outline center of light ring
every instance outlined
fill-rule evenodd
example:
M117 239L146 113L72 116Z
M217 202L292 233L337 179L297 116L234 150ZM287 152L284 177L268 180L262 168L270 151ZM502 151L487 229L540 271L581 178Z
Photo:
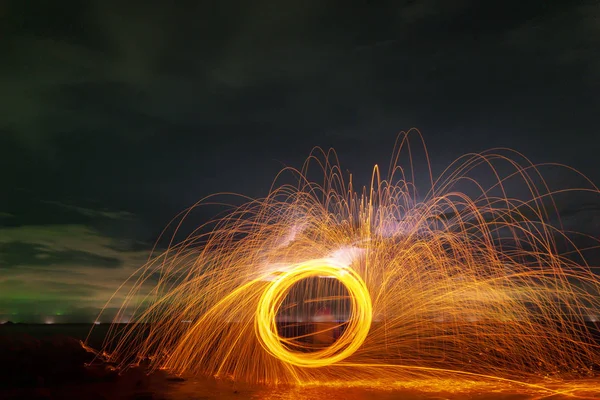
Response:
M280 360L293 365L304 367L322 367L336 363L352 355L364 342L369 332L372 320L372 303L366 285L359 275L352 269L344 266L338 265L330 260L313 260L301 264L282 274L268 286L262 295L257 308L255 318L255 330L260 343L265 350ZM342 335L329 347L310 353L302 353L289 350L284 344L288 341L279 335L277 328L276 317L280 307L291 287L299 281L316 276L335 278L347 288L351 304L348 324Z

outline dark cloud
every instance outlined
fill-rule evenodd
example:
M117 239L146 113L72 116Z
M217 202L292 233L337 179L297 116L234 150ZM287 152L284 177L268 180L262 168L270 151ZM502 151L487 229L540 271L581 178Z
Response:
M5 207L9 208L14 211L7 215L11 216L4 221L4 226L37 225L66 224L76 224L91 225L99 223L102 221L113 221L117 223L124 220L130 220L135 217L130 213L122 211L114 211L103 208L93 208L63 203L55 201L42 200L38 198L31 191L24 191L11 199L6 199ZM85 199L80 199L78 203L86 203Z
M277 171L284 165L299 166L313 146L336 147L345 171L352 171L356 185L368 185L373 164L386 164L397 132L416 126L423 132L436 175L457 156L494 147L513 147L537 162L553 161L571 165L600 182L596 156L600 148L597 114L600 104L600 4L596 1L563 2L533 1L480 2L472 0L362 1L340 5L316 0L293 3L269 0L204 2L186 1L169 4L159 0L126 2L107 0L54 2L9 0L0 5L0 88L0 181L0 231L10 237L0 243L21 243L55 251L66 240L68 250L121 259L147 250L171 217L200 198L215 192L238 192L255 197L265 196ZM550 171L547 179L558 187L573 183L571 175ZM193 215L191 226L205 221L215 210L208 208ZM568 208L576 210L589 199L571 200ZM588 229L592 223L580 216L570 219ZM93 244L89 245L74 239L77 232ZM85 255L69 254L72 259L83 260ZM32 233L37 238L33 242L24 235ZM424 171L422 157L415 162Z
M34 301L40 297L54 297L61 300L68 299L78 299L88 297L92 295L102 287L81 283L71 283L57 282L49 280L40 280L40 285L44 287L44 293L40 295L35 295L28 299L24 298L20 300L23 302ZM3 282L4 285L10 286L12 291L26 293L29 288L29 283L25 281L14 279L8 279Z
M12 268L24 265L31 266L46 266L50 265L73 266L88 266L102 268L119 268L122 264L121 260L114 258L77 250L60 250L32 243L16 242L0 243L0 268Z
M115 237L102 234L84 225L61 225L29 225L14 227L0 228L0 304L0 320L44 322L48 316L55 322L69 322L88 321L104 307L115 291L127 278L147 260L148 248L133 250L131 245L114 248L116 243ZM85 319L78 319L70 314L80 307L96 310ZM109 305L113 308L123 300L120 295L113 298L114 304Z

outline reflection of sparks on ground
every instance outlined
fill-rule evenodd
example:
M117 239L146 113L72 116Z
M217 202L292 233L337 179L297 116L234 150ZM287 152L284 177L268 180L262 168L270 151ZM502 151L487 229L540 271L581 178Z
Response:
M115 322L137 307L130 320L150 323L143 333L133 324L123 332L111 331L105 346L111 360L150 359L152 368L164 368L178 374L201 374L267 384L327 385L436 388L440 390L484 390L515 385L540 394L581 394L595 386L589 383L600 356L588 323L599 314L599 280L582 259L560 255L556 243L571 243L567 236L549 224L556 215L551 193L534 166L517 153L476 155L455 164L430 185L431 191L419 201L413 184L412 167L391 169L387 180L381 180L376 167L371 188L357 193L349 182L343 180L333 153L314 153L301 172L298 186L282 185L266 198L247 203L217 222L209 234L194 234L145 266L132 279L136 283ZM335 332L335 341L326 347L310 347L310 332L285 336L280 330L280 324L314 320L318 304L338 307L327 320L316 321L327 331ZM484 167L498 178L493 186L481 189L469 175L470 170ZM507 183L517 179L529 189L528 198L518 199L506 192ZM322 168L321 185L309 181L309 166L316 164ZM457 190L461 181L478 187L479 193L467 195ZM159 273L161 278L142 303L147 281ZM394 165L409 143L403 134L393 158ZM502 177L491 167L496 162L513 169ZM599 192L592 184L584 191Z

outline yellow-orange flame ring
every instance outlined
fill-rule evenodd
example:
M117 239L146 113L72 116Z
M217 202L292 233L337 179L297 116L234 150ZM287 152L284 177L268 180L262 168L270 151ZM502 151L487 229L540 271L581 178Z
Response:
M322 367L336 363L350 356L362 345L366 338L372 322L372 305L370 295L364 282L361 278L353 269L340 265L331 260L312 260L301 264L282 274L267 287L260 299L255 317L255 330L262 347L273 356L287 363L302 367ZM285 345L288 341L280 336L277 331L276 320L277 313L289 290L294 284L304 279L316 276L335 278L341 282L348 290L351 303L350 314L347 327L341 337L330 346L321 350L310 353L302 353L289 350Z

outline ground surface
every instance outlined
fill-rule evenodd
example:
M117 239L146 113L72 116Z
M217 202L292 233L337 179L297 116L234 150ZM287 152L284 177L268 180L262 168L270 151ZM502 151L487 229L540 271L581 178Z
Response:
M490 387L472 388L465 392L457 392L452 383L432 389L422 390L414 389L411 384L380 388L346 387L343 382L336 387L273 387L251 386L239 383L225 382L207 378L181 378L171 377L162 372L148 375L139 367L119 376L109 365L96 363L86 366L94 357L82 348L80 341L88 335L90 325L59 325L51 326L29 325L1 325L0 330L0 399L125 399L161 399L168 400L201 399L205 400L220 399L334 400L441 399L522 399L541 398L538 394L500 384ZM593 398L600 395L600 379L567 383L563 386L569 390L574 388L581 398ZM100 345L105 330L100 327L91 338L91 344ZM566 395L553 395L551 399L572 398Z

